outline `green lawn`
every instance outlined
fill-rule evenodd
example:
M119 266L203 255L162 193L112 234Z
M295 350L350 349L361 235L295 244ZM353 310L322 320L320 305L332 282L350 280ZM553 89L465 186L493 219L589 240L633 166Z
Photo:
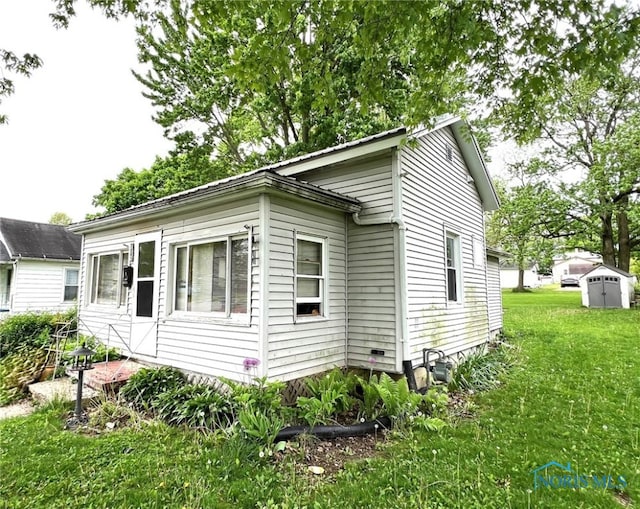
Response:
M504 293L506 331L517 351L519 362L498 389L474 396L475 416L458 422L438 433L415 432L405 435L381 450L379 458L354 462L332 479L302 475L286 461L274 465L238 441L217 442L214 438L172 430L161 424L142 425L138 431L126 430L90 437L63 430L60 409L43 410L31 416L0 421L0 507L15 508L160 507L193 508L278 507L351 508L362 507L485 508L526 507L573 508L624 507L618 500L640 504L640 310L592 310L580 308L580 292L540 290L525 294ZM534 469L551 461L570 466L577 478L565 480L589 487L534 488ZM609 476L622 490L593 486L593 475L601 482ZM544 472L558 483L563 473L555 467Z

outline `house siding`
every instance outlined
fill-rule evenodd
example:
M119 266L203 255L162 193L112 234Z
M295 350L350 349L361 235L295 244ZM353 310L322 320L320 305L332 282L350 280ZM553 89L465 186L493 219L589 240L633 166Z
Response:
M76 262L48 260L46 261L21 259L17 261L12 275L11 288L11 313L46 311L55 312L68 310L76 306L76 302L64 302L64 278L65 268L72 269L79 269L79 264Z
M489 330L492 337L502 330L503 324L503 314L501 292L501 275L498 258L491 256L487 256L487 282L488 304Z
M387 221L393 212L392 171L391 152L389 151L382 155L355 163L337 165L333 167L316 169L297 176L300 179L329 190L343 194L360 200L363 209L359 214L360 218L369 221L373 221L377 219L381 221Z
M443 350L449 355L472 348L488 340L488 320L483 213L483 208L475 186L468 182L468 171L450 128L445 128L427 134L417 140L416 146L403 148L401 153L403 216L406 227L407 290L409 333L410 339L409 354L412 361L421 360L423 348L435 348ZM462 281L462 302L455 303L447 301L445 254L445 235L448 230L460 237ZM447 146L451 147L452 161L446 160Z
M231 320L175 314L171 312L173 247L177 243L210 239L222 236L248 232L245 226L257 225L259 220L256 199L182 213L177 209L173 220L160 224L147 222L96 234L86 234L83 256L83 280L85 293L90 279L86 274L89 256L96 253L122 249L126 245L133 243L137 234L161 230L162 236L160 254L159 299L157 334L157 352L155 358L133 353L133 357L159 364L168 364L187 371L210 376L223 376L238 380L248 380L243 363L246 357L259 357L258 344L258 308L254 301L259 298L258 279L258 267L252 265L250 277L251 287L249 293L251 301L248 306L251 311L246 320L235 322ZM124 342L128 344L131 321L132 304L129 297L126 308L108 308L86 305L81 311L81 320L85 327L104 340L106 331L117 330Z
M375 359L375 370L395 371L396 349L396 275L394 260L394 233L392 224L368 226L359 226L349 219L348 243L348 365L354 367L372 367L370 359ZM373 355L371 349L384 350L384 356Z
M367 226L357 225L351 218L347 218L347 262L348 322L347 365L351 367L372 367L370 359L376 359L375 369L390 371L396 371L396 276L394 238L394 227L388 222L394 213L392 171L392 154L390 150L364 160L308 171L296 177L318 186L358 199L363 206L358 218L367 223L381 223ZM372 355L371 349L384 350L384 356Z
M268 377L284 380L294 379L331 369L336 366L344 367L346 356L346 273L345 214L326 208L315 207L281 198L272 198L270 208L269 281L268 300ZM297 234L314 236L326 239L326 288L325 317L321 319L295 319L295 297L294 293L295 279L294 242Z

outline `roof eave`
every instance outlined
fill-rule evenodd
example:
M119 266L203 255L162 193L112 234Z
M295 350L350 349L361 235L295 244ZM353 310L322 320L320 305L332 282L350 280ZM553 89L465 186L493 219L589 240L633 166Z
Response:
M475 138L468 131L468 124L463 120L458 118L456 121L450 123L453 134L459 146L470 173L474 181L482 202L485 211L490 211L498 209L500 205L497 193L490 176L485 162Z
M173 212L177 206L187 209L199 208L203 203L214 199L223 201L236 200L255 195L263 191L276 190L324 205L350 213L361 211L361 206L358 200L321 189L315 186L284 177L267 170L246 175L246 177L199 189L190 194L181 194L154 201L146 204L101 218L70 225L69 229L74 232L81 233L95 232L111 228L116 225L123 226L156 216L163 216Z
M355 159L374 155L399 146L407 137L407 130L403 126L389 131L320 151L269 166L268 169L272 170L283 176L291 176L315 169L333 165Z

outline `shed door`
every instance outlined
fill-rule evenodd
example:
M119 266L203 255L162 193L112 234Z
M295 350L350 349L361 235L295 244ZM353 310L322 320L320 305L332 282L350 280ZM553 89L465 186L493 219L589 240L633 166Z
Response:
M616 276L593 276L588 278L587 282L588 284L589 306L596 308L618 308L622 307L621 299L620 278Z
M596 308L600 308L604 307L604 291L602 277L600 276L593 276L588 278L587 282L588 286L589 307Z
M158 283L160 255L160 231L136 236L134 251L134 273L133 288L134 294L130 341L130 350L136 353L152 356L156 356L157 338L158 306L159 294Z
M604 276L603 287L604 299L605 307L612 308L618 308L622 307L621 291L620 286L620 278L616 276Z

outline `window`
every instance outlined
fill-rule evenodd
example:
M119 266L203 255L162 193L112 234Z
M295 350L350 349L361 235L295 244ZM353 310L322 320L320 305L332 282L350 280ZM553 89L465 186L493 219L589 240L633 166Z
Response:
M174 311L213 313L225 316L248 313L248 237L229 237L224 239L203 243L175 246L175 266Z
M76 300L78 296L78 285L79 269L64 268L64 283L63 302L70 302Z
M303 236L298 236L296 240L295 268L296 272L296 316L302 317L307 316L324 316L324 289L325 285L324 254L324 240Z
M460 240L459 236L447 232L446 237L446 269L447 297L448 301L454 302L458 302L462 299L460 293L461 285L460 256Z
M90 301L92 304L96 304L116 306L123 306L126 302L126 288L122 286L121 274L125 261L128 256L128 252L115 253L95 255L91 256L91 278Z

